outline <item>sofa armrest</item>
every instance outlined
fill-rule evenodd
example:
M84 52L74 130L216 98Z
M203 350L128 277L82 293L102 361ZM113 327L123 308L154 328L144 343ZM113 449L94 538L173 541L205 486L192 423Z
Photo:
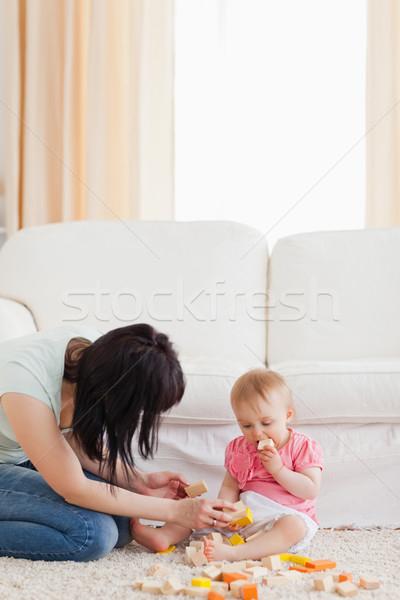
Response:
M22 303L11 300L0 298L0 342L32 333L38 331L31 313Z

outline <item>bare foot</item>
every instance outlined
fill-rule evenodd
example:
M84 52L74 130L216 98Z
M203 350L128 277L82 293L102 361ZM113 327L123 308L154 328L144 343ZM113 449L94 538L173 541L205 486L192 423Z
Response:
M142 545L151 550L159 552L167 550L170 544L163 534L162 529L144 525L140 523L138 519L134 518L131 518L130 523L130 529L133 539Z
M206 557L209 562L213 561L224 560L233 561L236 559L235 554L235 547L224 543L216 542L214 540L204 539L204 553Z

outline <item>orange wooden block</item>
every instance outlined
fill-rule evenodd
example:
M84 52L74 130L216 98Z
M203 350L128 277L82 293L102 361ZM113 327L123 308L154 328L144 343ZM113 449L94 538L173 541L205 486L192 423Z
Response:
M213 590L208 593L207 600L225 600L225 596Z
M310 568L314 571L319 571L327 569L331 569L336 567L336 563L332 561L328 560L316 560L314 561L306 561L305 566L306 568Z
M353 579L352 573L341 573L343 574L339 574L338 578L338 582L348 581L352 581Z
M315 572L315 569L301 566L302 565L291 565L289 568L289 570L294 570L298 571L302 573L311 573Z
M230 584L232 581L241 580L248 580L248 577L242 573L234 572L230 572L226 573L223 573L223 582Z
M241 596L244 600L257 600L258 598L258 591L257 584L253 584L249 583L251 584L244 584L240 590Z

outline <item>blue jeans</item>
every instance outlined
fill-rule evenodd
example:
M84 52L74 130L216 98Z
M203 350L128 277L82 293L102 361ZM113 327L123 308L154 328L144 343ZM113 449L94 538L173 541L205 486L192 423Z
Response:
M129 526L129 517L115 516L97 512L69 504L48 485L43 478L28 461L23 466L4 464L0 464L0 556L36 560L59 561L88 561L98 559L105 556L115 547L121 547L132 541ZM101 480L92 474L84 472L89 479Z

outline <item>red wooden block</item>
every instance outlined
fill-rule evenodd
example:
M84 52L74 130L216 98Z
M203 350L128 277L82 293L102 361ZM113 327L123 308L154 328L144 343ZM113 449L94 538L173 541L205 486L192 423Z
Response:
M294 570L298 571L302 573L311 573L315 572L315 569L301 566L302 565L291 565L289 568L289 570Z
M314 561L306 561L305 566L305 567L310 568L315 571L319 571L327 569L332 569L336 567L336 563L332 561L328 560L316 560Z
M223 580L224 582L229 584L233 581L240 580L248 580L247 576L241 573L233 572L223 573Z

